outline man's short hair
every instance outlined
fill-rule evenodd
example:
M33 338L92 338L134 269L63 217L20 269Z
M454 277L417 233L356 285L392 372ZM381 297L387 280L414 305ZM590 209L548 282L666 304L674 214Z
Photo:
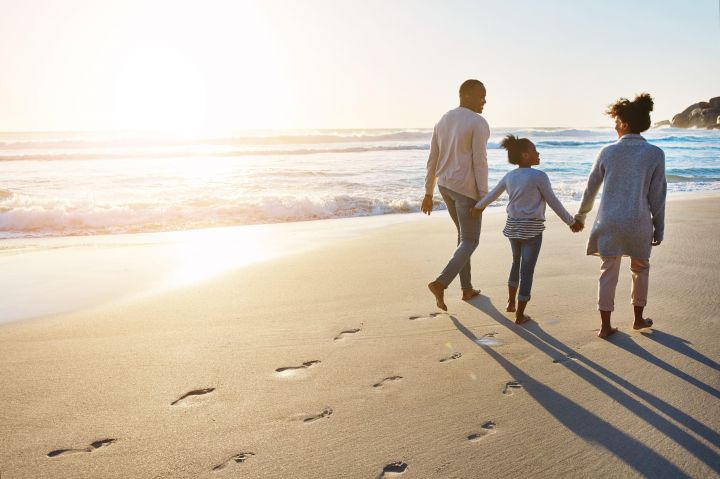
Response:
M459 92L460 96L463 96L469 93L473 90L479 87L485 88L483 83L478 80L474 79L469 79L462 83L460 87Z

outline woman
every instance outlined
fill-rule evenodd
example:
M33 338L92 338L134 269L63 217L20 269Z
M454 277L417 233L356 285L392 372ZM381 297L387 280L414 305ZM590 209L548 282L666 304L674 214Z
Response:
M617 142L602 149L593 166L576 220L584 225L586 215L592 210L594 201L600 187L604 183L600 207L587 246L587 255L600 255L602 262L598 296L598 307L601 318L601 327L598 336L604 339L618 330L611 325L611 314L614 309L614 298L622 256L631 257L632 287L631 297L635 319L633 328L637 330L652 326L653 320L643 318L643 310L647 302L649 270L649 260L652 246L658 246L663 241L666 188L664 151L648 142L639 134L651 127L650 113L653 108L653 100L648 93L639 94L633 101L622 98L608 108L607 114L615 119L615 129L619 138Z

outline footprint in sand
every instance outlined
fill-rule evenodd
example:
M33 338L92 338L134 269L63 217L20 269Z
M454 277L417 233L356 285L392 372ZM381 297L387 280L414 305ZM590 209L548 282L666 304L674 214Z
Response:
M218 471L226 468L227 466L232 464L233 462L239 464L244 463L246 460L255 455L254 453L250 452L243 452L233 456L222 463L217 465L213 467L212 471Z
M392 376L390 377L384 378L383 380L373 385L373 388L379 388L377 389L383 388L386 383L397 381L398 381L404 378L401 376Z
M475 340L478 345L491 347L496 346L503 344L502 340L494 337L499 333L495 332L490 332Z
M472 442L478 441L488 435L496 432L495 428L496 424L492 421L488 421L481 426L481 431L479 432L468 435L467 439Z
M59 449L51 451L47 453L47 457L56 457L66 455L81 453L90 453L98 449L112 444L117 441L117 439L109 438L96 441L92 443L86 448L79 448Z
M401 462L395 462L385 466L382 471L378 478L379 479L391 478L399 476L403 474L407 471L408 467L407 463Z
M315 365L320 363L322 361L316 360L311 360L305 362L298 366L282 367L275 369L275 372L278 376L287 377L291 376L300 371L314 366Z
M182 401L189 397L205 395L213 392L216 388L205 388L199 389L189 391L171 403L171 405L175 405L181 401Z
M505 387L503 391L503 394L508 395L512 395L514 389L522 389L522 385L517 381L513 380L506 383Z
M439 362L447 362L453 360L460 359L458 358L462 357L462 353L458 352L456 352L451 355L447 357L445 357L439 360Z
M303 420L304 423L310 423L316 421L320 419L327 418L333 414L333 410L329 407L326 407L321 413L314 415L305 417Z
M431 313L427 316L415 315L408 317L409 320L422 320L435 318L439 316L446 315L450 314L449 313L445 313L433 312L435 313Z
M557 358L552 361L554 363L561 363L569 361L577 361L578 357L574 354L570 353L560 358Z
M355 334L361 331L361 329L359 328L352 328L354 329L350 329L342 331L333 339L336 341L342 339L345 335L354 334Z

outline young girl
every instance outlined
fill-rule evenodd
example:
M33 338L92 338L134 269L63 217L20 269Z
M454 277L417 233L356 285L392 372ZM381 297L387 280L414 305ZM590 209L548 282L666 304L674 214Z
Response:
M508 162L519 167L506 174L492 191L479 201L473 209L473 216L479 216L486 207L494 201L507 189L509 197L507 208L508 218L503 234L509 239L513 255L513 261L508 282L508 296L507 312L515 312L516 324L522 324L532 319L524 314L525 307L530 299L534 270L541 247L545 216L546 202L564 222L569 225L574 232L580 231L581 226L563 206L554 194L547 174L541 171L531 169L535 165L539 165L539 154L531 141L508 134L500 144L508 151ZM516 294L519 288L516 305Z

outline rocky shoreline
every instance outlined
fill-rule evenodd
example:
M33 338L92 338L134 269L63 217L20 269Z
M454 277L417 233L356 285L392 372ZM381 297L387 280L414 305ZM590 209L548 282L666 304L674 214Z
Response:
M706 102L695 103L673 117L671 121L666 120L656 123L653 127L666 126L671 126L677 128L695 128L720 129L720 97L715 97Z

